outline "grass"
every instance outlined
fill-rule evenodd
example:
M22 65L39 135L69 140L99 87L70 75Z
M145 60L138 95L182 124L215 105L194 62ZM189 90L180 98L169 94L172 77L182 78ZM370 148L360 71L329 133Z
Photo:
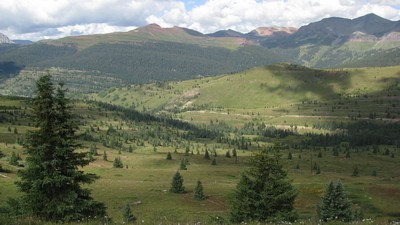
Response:
M328 123L334 121L348 123L356 119L367 119L371 113L375 113L377 118L396 121L399 116L399 101L397 97L400 89L398 83L399 67L366 68L329 70L315 70L302 67L296 67L286 64L278 64L255 68L236 74L178 82L166 82L161 85L156 84L134 85L127 87L114 89L101 95L95 94L89 96L90 99L107 102L127 107L134 107L138 110L143 110L157 113L161 111L166 112L173 112L172 116L189 122L201 124L208 124L212 121L223 121L232 126L240 127L249 122L260 121L269 124L286 126L291 125L303 126L307 123L310 127L316 123Z
M400 162L400 151L397 145L379 146L380 152L373 154L371 146L360 148L350 148L350 159L343 149L338 156L333 156L331 147L314 149L306 148L294 148L291 144L306 140L305 136L289 136L281 139L271 138L257 142L253 141L249 150L238 150L238 159L225 157L225 152L235 147L208 139L182 139L175 134L185 132L175 128L166 128L155 122L147 123L123 120L120 112L113 112L82 101L75 101L75 113L80 116L81 124L79 134L88 133L94 137L96 141L82 140L83 148L78 151L87 151L93 143L97 145L99 155L95 156L96 160L82 170L102 176L97 182L88 186L96 199L106 204L108 213L115 223L122 223L122 208L129 203L140 224L179 224L210 223L212 217L229 218L229 201L241 173L248 165L248 158L263 146L272 146L278 143L288 144L288 148L282 149L282 161L299 193L295 206L299 213L301 224L318 224L315 210L329 180L341 180L355 208L361 208L365 218L371 218L373 222L365 221L360 224L387 224L389 220L399 220L400 172L397 168ZM398 123L400 113L398 77L399 67L317 71L301 67L293 68L286 64L267 66L236 74L188 81L138 85L113 89L101 95L92 95L88 98L130 107L134 102L136 109L158 113L162 112L174 118L205 126L212 124L216 127L228 126L239 130L249 123L273 126L282 129L296 130L299 135L311 132L324 134L342 131L315 126L333 123L349 123L366 120L382 124ZM32 129L29 118L24 116L29 110L24 99L0 97L0 149L7 157L0 159L1 166L9 171L0 175L0 207L5 205L6 199L20 195L14 183L18 178L15 171L22 168L8 165L7 159L13 151L24 156L23 147L16 143L17 138ZM186 145L190 149L188 170L181 171L186 189L186 194L173 194L168 192L172 178L184 156ZM121 141L127 136L127 141L122 144L125 150L103 146L100 136ZM207 199L203 201L193 200L193 192L198 178L202 182ZM203 158L206 147L210 153L217 151L217 166ZM112 161L119 156L125 166L121 169L112 168ZM321 174L316 174L311 168L315 162L321 167ZM351 176L355 165L360 169L359 177ZM395 156L382 154L387 147ZM170 141L166 141L159 136L168 133ZM168 152L172 153L173 161L165 160ZM132 153L125 151L130 144L135 148ZM107 151L108 161L102 160L103 151ZM107 135L107 130L111 126L117 130ZM258 135L239 135L251 139ZM143 139L144 146L139 145L136 139ZM150 132L153 136L145 140L144 136ZM288 152L292 152L292 160L287 159ZM318 158L318 151L322 151L322 158ZM375 118L369 118L370 113L375 113ZM155 152L152 145L158 141ZM234 132L225 134L233 138ZM12 132L16 126L18 134ZM375 169L377 176L371 175Z
M217 165L212 167L209 160L203 159L203 155L188 155L190 164L187 171L181 171L186 191L184 195L168 193L172 177L178 168L183 154L172 154L173 161L165 160L167 151L161 148L157 153L148 148L131 153L123 152L120 156L116 150L107 149L108 159L120 157L127 168L120 169L112 168L111 160L107 162L101 159L101 155L97 156L97 160L89 166L84 168L85 172L96 173L102 177L97 182L89 186L92 190L95 199L104 202L108 208L108 214L116 221L122 221L122 209L125 204L131 204L134 215L147 224L153 224L162 222L176 224L180 222L187 222L191 224L200 221L204 221L208 219L206 215L218 215L228 219L228 202L237 182L241 170L247 166L246 162L250 153L239 151L239 159L237 165L234 158L228 159L223 156L224 150L218 150ZM400 194L399 171L395 169L400 162L399 158L391 158L387 156L380 156L372 157L366 152L353 153L351 159L346 159L343 155L336 157L332 156L329 151L323 153L323 158L317 158L314 151L314 161L321 165L322 174L318 175L310 171L310 150L297 151L292 149L293 155L293 160L286 160L284 154L283 161L295 185L299 190L299 195L296 201L296 208L303 220L315 215L315 207L319 202L327 183L331 180L342 180L351 200L364 210L365 215L376 220L385 220L395 214L400 205L396 199ZM8 197L15 196L17 192L13 183L17 178L14 172L5 174L7 178L0 178L2 189L2 203ZM198 178L202 181L207 199L203 201L197 201L192 198L195 185ZM351 177L352 169L355 164L360 168L360 177ZM377 177L370 176L373 168L379 168ZM301 169L293 169L298 163ZM5 149L6 155L10 152ZM299 154L302 158L298 159ZM98 151L102 152L103 148Z

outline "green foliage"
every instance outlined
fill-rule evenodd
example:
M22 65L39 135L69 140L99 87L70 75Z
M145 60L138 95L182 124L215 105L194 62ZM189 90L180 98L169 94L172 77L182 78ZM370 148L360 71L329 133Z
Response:
M231 158L231 155L229 150L228 150L225 155L225 157L230 158Z
M105 151L104 149L103 154L103 159L104 161L108 161L106 149Z
M204 159L210 160L211 159L209 153L207 149L205 151Z
M18 156L15 152L12 152L12 153L9 159L9 164L12 165L17 166L18 164L18 160L20 160L19 154Z
M93 174L86 174L76 168L87 165L89 162L86 158L86 152L78 153L74 151L79 145L75 143L76 137L75 133L77 128L68 100L65 97L65 91L61 83L54 92L50 74L40 78L36 84L36 95L32 102L33 104L33 117L35 124L39 129L28 133L25 146L24 146L28 155L26 159L27 167L19 172L20 180L16 183L20 191L24 193L21 199L21 204L24 212L44 220L59 221L69 221L87 217L101 216L105 216L105 207L102 203L94 201L90 194L90 190L81 188L81 184L88 184L94 182L98 177Z
M316 174L321 174L321 170L319 164L316 169Z
M290 160L292 160L292 153L290 152L289 151L287 159Z
M5 155L0 149L0 159L4 157L5 157Z
M67 45L61 46L56 46L48 44L33 44L0 54L0 61L8 62L11 61L22 67L38 67L42 68L57 67L73 70L92 71L99 71L103 74L117 78L126 82L137 83L143 83L153 80L183 80L192 79L200 74L206 76L241 71L255 66L259 66L276 62L285 61L286 58L275 52L258 46L242 46L236 50L232 50L221 47L206 47L190 44L162 41L158 42L148 41L137 43L100 43L78 51L76 48Z
M217 216L209 216L208 223L209 224L217 225L221 225L228 224L226 220L224 219L225 218L219 215L215 215Z
M123 211L123 219L124 223L134 223L137 219L133 214L131 209L129 205L130 204L126 204Z
M237 152L235 148L232 150L232 155L233 157L237 157Z
M172 160L172 156L170 152L168 152L167 155L166 159L168 160Z
M346 194L341 182L335 182L331 181L328 186L320 204L317 207L317 212L319 219L325 221L329 221L334 220L343 221L347 222L353 219L351 208L351 204Z
M195 188L194 195L194 199L197 200L204 200L205 198L205 196L203 192L203 188L202 184L200 180L198 180Z
M186 158L182 158L180 164L180 170L187 170L187 166L185 165L187 165L186 160Z
M185 187L183 186L183 182L184 182L183 178L179 172L180 171L177 171L174 176L171 183L170 192L175 193L184 193L185 191Z
M94 156L97 156L98 155L97 148L95 144L94 144L90 147L89 151L89 155L90 154Z
M121 157L116 157L113 162L113 168L123 168L123 164L121 159L119 158Z
M230 221L237 223L248 221L262 221L279 220L292 221L297 218L297 214L294 208L294 202L298 192L287 178L287 174L280 161L280 155L276 152L272 156L265 150L251 158L251 167L243 172L240 177L240 180L236 187L235 193L230 206Z
M359 175L359 170L357 165L355 166L354 167L352 175L354 177L358 177Z

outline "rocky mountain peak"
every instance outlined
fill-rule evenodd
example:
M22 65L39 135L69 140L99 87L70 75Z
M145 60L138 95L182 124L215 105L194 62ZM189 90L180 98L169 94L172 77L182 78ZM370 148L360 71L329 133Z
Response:
M7 36L1 33L0 34L0 44L8 44L13 43Z

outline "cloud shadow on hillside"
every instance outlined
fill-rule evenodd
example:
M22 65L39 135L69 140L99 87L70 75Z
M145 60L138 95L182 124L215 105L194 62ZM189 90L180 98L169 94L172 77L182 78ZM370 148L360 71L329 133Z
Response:
M6 61L8 62L0 62L0 81L10 78L11 78L17 75L18 73L25 67L17 65L15 62Z
M273 69L266 67L280 80L280 84L274 87L267 87L268 91L275 92L279 91L283 94L303 95L305 100L307 100L307 93L312 93L320 97L321 100L325 99L327 100L339 94L338 90L346 90L351 87L351 77L350 73L346 71L336 70L325 70L311 69L306 67L295 65L290 64L285 66L282 70ZM285 91L283 92L281 90Z

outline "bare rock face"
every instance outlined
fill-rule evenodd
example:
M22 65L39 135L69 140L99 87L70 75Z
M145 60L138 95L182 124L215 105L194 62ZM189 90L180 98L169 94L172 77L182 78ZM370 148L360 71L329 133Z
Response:
M290 35L296 32L297 30L297 28L289 27L260 27L251 32L258 36L265 37L277 35L283 35L281 36Z
M5 35L1 33L0 34L0 44L9 44L13 42Z

